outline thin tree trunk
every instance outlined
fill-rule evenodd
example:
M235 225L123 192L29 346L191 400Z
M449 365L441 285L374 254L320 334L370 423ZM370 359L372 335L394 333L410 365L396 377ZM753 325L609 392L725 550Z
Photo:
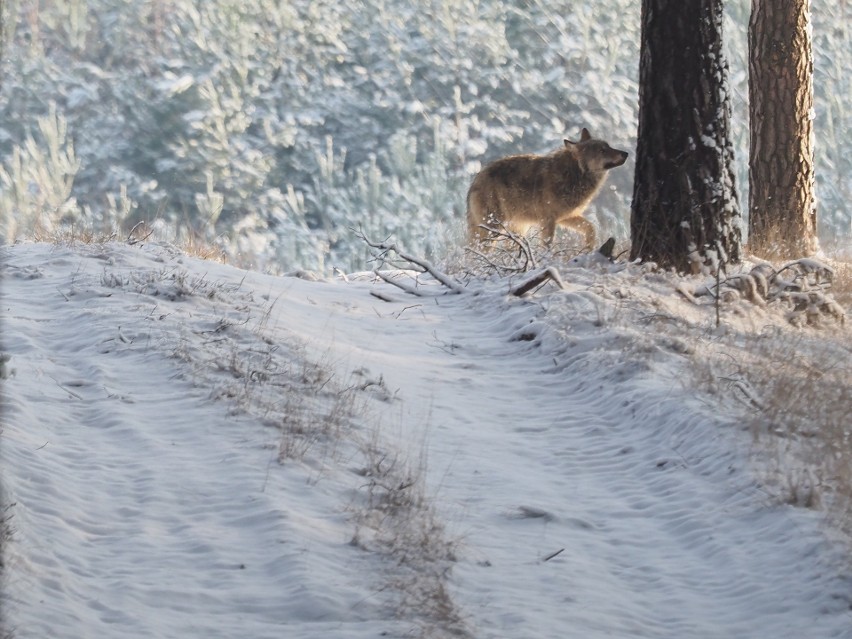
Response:
M810 0L753 0L749 31L750 155L749 168L749 250L763 258L787 259L813 254L817 250L813 128L813 64L810 27Z
M685 272L715 270L718 265L739 261L741 246L741 220L732 167L733 153L728 132L730 109L727 87L727 64L722 51L722 0L643 0L640 67L639 126L631 222L632 244L631 255Z

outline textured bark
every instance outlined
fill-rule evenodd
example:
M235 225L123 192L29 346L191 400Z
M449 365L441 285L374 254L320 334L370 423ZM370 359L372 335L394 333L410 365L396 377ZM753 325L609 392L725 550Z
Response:
M742 230L732 167L733 152L729 138L730 105L727 89L727 64L722 51L722 0L643 0L640 67L639 126L631 221L632 257L656 262L683 272L693 272L722 263L738 262L740 258Z
M750 156L749 167L749 250L763 258L788 259L816 252L816 206L814 193L813 96L813 65L810 28L810 0L753 0L749 31Z

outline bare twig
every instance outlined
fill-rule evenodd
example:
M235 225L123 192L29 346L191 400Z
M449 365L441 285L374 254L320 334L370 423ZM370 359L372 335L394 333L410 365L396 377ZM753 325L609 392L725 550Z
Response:
M547 556L543 558L542 562L546 562L554 558L563 552L564 552L565 548L562 548L555 552L554 552Z
M493 238L507 240L514 245L525 259L527 268L525 270L533 269L537 267L536 260L528 239L524 236L514 232L502 224L497 228L492 227L482 224L480 228L490 233Z
M494 227L482 224L478 227L487 232L488 237L480 243L484 250L468 246L467 251L483 262L485 266L500 273L511 273L526 272L538 268L536 257L528 239L524 236L512 231L504 225Z
M375 290L371 290L369 294L382 301L390 303L394 301L391 297L380 292Z
M154 229L152 228L142 237L135 237L135 232L139 229L146 230L147 224L143 219L142 221L137 222L129 232L126 241L127 244L134 245L140 242L145 241L154 233Z
M68 388L57 380L51 376L51 378L60 389L66 392L73 397L79 400L83 400L82 396L76 393Z
M404 312L408 310L413 309L422 308L422 304L413 304L415 305L410 305L405 307L395 314L395 318L399 319Z

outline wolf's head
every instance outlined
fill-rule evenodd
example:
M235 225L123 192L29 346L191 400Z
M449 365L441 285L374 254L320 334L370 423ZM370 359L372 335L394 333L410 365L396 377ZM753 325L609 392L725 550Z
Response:
M595 172L602 172L623 165L628 157L628 152L614 149L605 141L593 138L587 129L583 127L579 142L575 142L565 139L564 141L565 147L572 151L584 171Z

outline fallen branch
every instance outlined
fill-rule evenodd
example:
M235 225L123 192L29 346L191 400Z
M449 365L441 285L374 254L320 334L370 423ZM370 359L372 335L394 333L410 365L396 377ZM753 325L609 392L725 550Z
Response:
M374 270L375 275L387 283L397 287L404 292L417 296L423 296L423 292L418 288L407 285L406 283L392 277L388 273L377 270Z
M544 284L548 281L553 281L560 289L564 289L564 285L558 272L555 267L550 266L535 272L510 289L510 294L520 297L532 290L536 289Z
M438 269L427 260L407 254L398 248L396 244L386 242L374 242L368 239L361 230L352 229L360 239L366 243L370 248L377 250L378 254L374 255L374 259L380 262L384 265L390 262L389 254L395 253L402 260L415 267L421 273L428 274L451 292L457 294L464 292L464 287L458 282ZM387 283L394 285L408 293L415 295L422 296L422 291L391 278L376 268L374 273Z

